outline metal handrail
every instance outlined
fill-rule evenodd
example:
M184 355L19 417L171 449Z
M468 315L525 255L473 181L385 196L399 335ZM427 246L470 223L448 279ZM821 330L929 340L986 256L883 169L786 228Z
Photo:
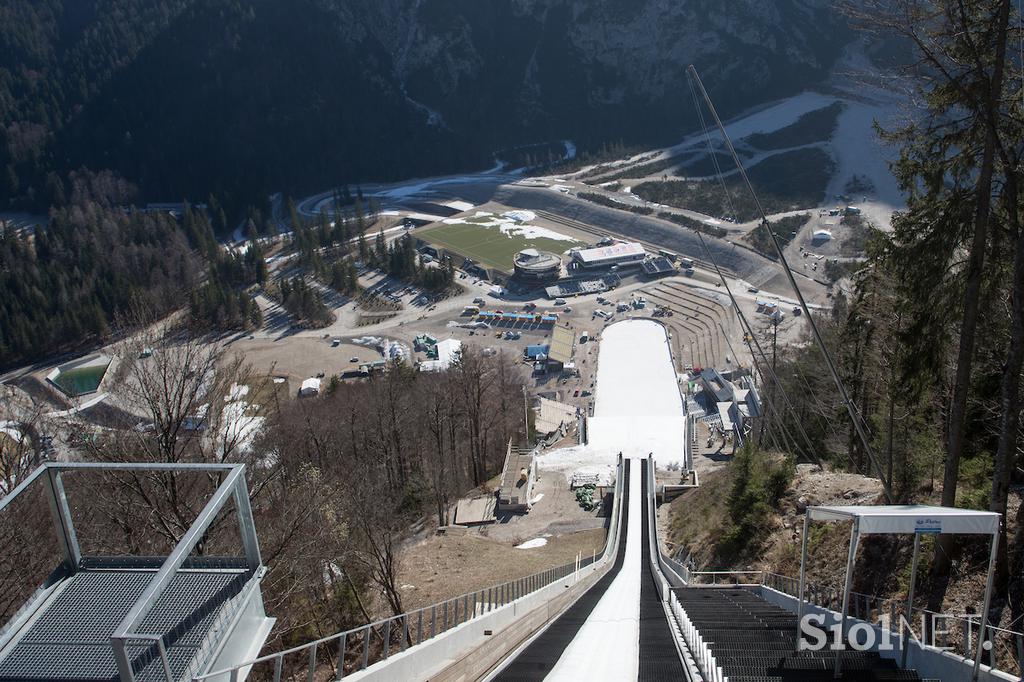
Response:
M670 591L670 608L678 623L687 647L695 659L702 675L706 682L727 682L727 678L714 656L708 644L703 639L699 631L693 624L685 610L679 601L674 591Z
M910 636L919 641L925 639L925 632L919 639L913 628L914 623L937 617L947 622L956 622L960 626L945 631L946 635L958 635L951 640L943 637L943 646L953 643L952 651L967 660L974 660L975 654L971 647L971 641L981 629L981 614L959 615L938 612L922 608L912 607L908 618L903 600L895 598L884 598L857 592L850 592L850 616L871 623L873 613L885 628L902 638L909 623ZM688 574L694 579L710 575L712 582L709 587L719 584L718 579L723 576L734 576L733 585L762 585L798 599L799 579L763 570L740 571L722 570L717 571L692 571ZM1016 659L1017 671L1001 668L995 648L990 653L992 668L1006 673L1024 676L1024 633L995 625L985 624L985 632L989 635L988 640L1003 647L1003 652ZM805 587L805 602L827 609L839 608L842 601L842 592L836 588L824 587L808 583ZM755 582L745 576L758 576Z
M358 645L357 651L362 662L358 669L363 669L370 664L370 641L375 636L381 641L381 659L386 659L397 648L402 650L433 638L457 626L551 584L593 563L594 558L584 558L579 562L575 562L491 587L463 594L453 598L395 616L380 619L367 624L247 661L242 665L194 676L194 680L204 680L230 674L234 680L240 668L275 662L275 680L280 680L283 659L305 652L310 654L310 669L315 670L318 649L327 649L332 643L338 643L338 651L333 655L336 662L336 680L344 677L344 661L354 642ZM396 633L400 641L393 644Z
M901 599L880 597L857 592L850 592L850 615L870 623L873 613L878 615L878 620L890 631L902 636L905 628L909 624L911 638L918 639L912 627L924 617L926 622L934 617L958 623L960 628L947 630L946 634L958 633L953 643L961 646L957 654L966 659L974 660L975 653L971 648L971 640L981 628L981 614L967 615L957 615L933 611L925 608L912 607L909 614L905 613L905 602ZM997 644L1001 635L1003 645L1010 650L1010 657L1016 657L1018 669L1016 673L999 666L996 652L992 652L991 666L996 670L1024 676L1024 633L990 624L985 624L986 632L990 634L987 640ZM841 604L841 592L836 589L807 584L805 596L807 602L828 609ZM761 584L794 597L798 596L799 588L798 579L763 570ZM922 631L920 641L926 638ZM944 646L949 640L944 639Z
M726 584L739 585L756 585L763 584L763 577L764 571L757 570L747 571L697 571L691 570L689 573L691 586L695 580L703 576L711 576L712 581L711 585L719 585L718 580L720 576L735 576L734 580ZM738 576L752 576L757 576L756 581L740 580Z
M250 570L257 570L262 565L248 504L248 493L245 486L245 469L243 464L232 467L188 530L175 547L139 597L111 635L111 641L122 682L131 682L135 677L135 671L127 650L128 643L135 638L135 629L173 579L176 574L229 499L233 499L238 510L238 516Z
M220 609L214 621L207 630L197 648L200 654L192 658L189 664L188 671L189 677L198 674L202 663L211 660L206 656L211 653L212 649L220 643L220 631L239 615L238 609L231 609ZM243 604L247 602L250 594L260 588L260 580L265 569L261 568L259 571L252 573L243 589L232 599L236 602Z
M345 661L350 652L356 654L357 672L366 669L371 663L370 639L375 636L381 641L380 660L388 659L395 647L401 651L434 638L453 628L548 586L604 559L612 545L618 542L617 528L621 495L617 493L610 531L600 552L594 550L591 557L581 557L573 562L500 584L470 592L405 613L385 618L299 645L240 663L228 668L208 672L191 678L196 682L227 677L232 682L238 682L242 669L251 670L259 664L274 663L273 681L281 682L285 658L308 653L308 679L313 680L318 660L324 661L319 652L337 646L330 659L336 681L346 676ZM622 487L621 468L615 487ZM398 644L391 643L397 633Z
M63 556L63 564L70 571L78 570L84 562L62 477L62 473L74 471L126 471L219 472L224 476L199 514L168 556L160 559L159 568L111 635L110 640L120 679L124 682L132 682L135 678L137 660L133 661L128 649L132 642L149 642L155 646L168 682L173 682L164 635L135 632L154 604L189 558L191 553L229 499L234 502L248 571L260 571L262 563L245 481L245 465L238 463L118 463L96 462L48 462L40 466L0 501L1 513L39 480L46 484L55 533Z

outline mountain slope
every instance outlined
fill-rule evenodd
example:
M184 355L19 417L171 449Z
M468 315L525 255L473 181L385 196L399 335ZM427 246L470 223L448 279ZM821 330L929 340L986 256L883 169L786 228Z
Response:
M338 183L388 179L483 166L495 150L521 144L571 137L584 147L612 139L639 144L666 141L688 127L692 115L685 65L696 62L724 114L796 91L824 75L844 41L845 29L823 0L787 0L767 5L747 0L722 6L709 0L497 0L493 2L422 0L292 0L9 0L0 11L0 167L0 198L40 207L59 199L61 179L73 168L112 169L138 185L147 199L202 198L212 190L235 202L260 202L269 191L299 192Z

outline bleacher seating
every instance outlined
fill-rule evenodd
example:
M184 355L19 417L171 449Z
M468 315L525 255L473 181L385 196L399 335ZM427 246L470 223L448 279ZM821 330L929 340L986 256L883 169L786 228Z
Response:
M687 284L669 280L642 291L651 304L665 307L672 310L674 314L672 318L664 320L668 325L676 329L678 348L684 362L703 367L719 366L724 363L726 356L730 355L725 329L733 327L733 319L728 309L696 292Z
M876 652L843 651L837 652L827 648L820 651L796 651L796 615L763 600L751 590L742 588L691 587L674 589L679 602L705 641L730 682L804 682L832 680L836 655L840 657L840 680L855 681L900 681L917 682L921 679L916 672L899 669L893 660L881 658Z

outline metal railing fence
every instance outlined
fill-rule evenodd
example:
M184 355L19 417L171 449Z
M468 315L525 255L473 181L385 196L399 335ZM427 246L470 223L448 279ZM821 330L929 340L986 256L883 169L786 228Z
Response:
M223 669L192 677L195 682L218 679L237 682L252 673L279 682L283 679L298 679L303 675L308 682L323 680L324 668L330 668L332 680L342 680L346 675L362 670L397 653L427 641L465 623L566 578L601 560L618 541L617 523L620 512L622 470L620 467L616 485L616 503L613 507L610 531L601 550L595 550L589 557L581 555L573 562L501 584L469 592L413 611L382 619Z
M974 644L981 630L981 614L950 614L914 607L907 613L905 599L892 597L887 598L856 592L850 592L848 616L874 624L880 624L898 637L903 633L927 644L946 649L973 662L975 654ZM1017 676L1024 676L1024 633L992 624L985 624L986 640L992 643L992 649L983 652L982 663L1002 672ZM793 597L799 597L799 579L766 571L690 571L690 584L719 585L762 585ZM804 599L808 603L838 612L842 606L842 590L836 587L819 585L808 582L805 587Z

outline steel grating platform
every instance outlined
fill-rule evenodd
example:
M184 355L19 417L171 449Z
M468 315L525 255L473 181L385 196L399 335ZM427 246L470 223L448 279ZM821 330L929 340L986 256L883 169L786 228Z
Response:
M639 656L638 675L639 682L677 681L686 679L685 674L668 620L656 586L654 570L651 564L650 507L645 500L642 517L642 541L643 563L640 598ZM641 470L642 490L648 491L648 466L643 466Z
M155 574L154 570L110 569L81 571L66 579L51 598L47 599L0 661L0 681L45 680L76 682L105 682L119 679L110 638L115 629L141 595ZM233 607L233 598L239 594L251 575L246 570L181 570L139 624L138 633L163 635L174 679L180 679L187 674L203 643L222 614ZM162 682L166 679L155 645L141 643L128 648L138 680Z
M611 569L581 596L538 637L519 653L494 679L504 682L535 682L545 679L552 670L563 653L577 634L620 571L625 554L629 503L629 483L632 466L624 466L623 495L620 509L625 510L622 517L615 561Z

